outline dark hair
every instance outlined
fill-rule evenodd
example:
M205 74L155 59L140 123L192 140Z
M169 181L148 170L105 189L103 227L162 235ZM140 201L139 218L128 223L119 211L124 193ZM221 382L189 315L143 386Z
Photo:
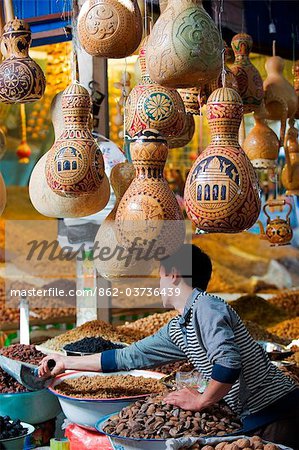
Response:
M174 267L188 285L205 291L211 278L212 268L211 258L198 247L192 244L183 244L176 253L161 261L161 265L164 267L166 274L169 274Z

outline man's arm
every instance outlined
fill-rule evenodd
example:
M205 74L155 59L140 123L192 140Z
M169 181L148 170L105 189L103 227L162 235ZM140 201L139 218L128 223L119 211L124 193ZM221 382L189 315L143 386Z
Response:
M152 336L146 338L135 343L126 348L106 351L101 354L101 364L103 372L109 372L121 370L127 370L143 368L150 368L161 364L186 358L186 356L172 341L169 335L169 323Z
M186 358L186 356L170 339L168 331L169 323L154 335L144 339L123 349L109 350L102 353L88 356L74 356L76 357L56 355L50 355L44 358L41 363L39 369L39 374L41 377L46 376L55 376L67 370L98 371L109 372L142 368L148 368L172 361ZM52 359L56 364L52 372L48 367L48 361Z

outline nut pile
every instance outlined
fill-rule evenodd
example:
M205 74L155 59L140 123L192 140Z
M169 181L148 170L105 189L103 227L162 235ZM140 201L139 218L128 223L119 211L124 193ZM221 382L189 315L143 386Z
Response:
M299 315L299 290L289 290L285 292L283 292L269 299L268 302L280 308L285 310L290 316L294 316L294 317Z
M185 360L177 361L159 366L155 367L155 370L166 375L175 375L175 373L179 371L182 372L188 372L193 370L194 368L193 364L189 362L188 362L186 358Z
M155 333L172 319L178 315L178 311L173 310L162 313L156 313L144 318L135 321L131 323L127 323L123 325L118 326L118 330L124 330L129 331L134 330L139 332L142 336L142 338L149 336Z
M255 449L264 450L279 450L279 447L273 444L264 444L262 439L258 436L254 436L250 438L243 438L228 442L229 441L224 441L215 445L212 444L210 445L195 444L191 447L188 447L188 450L240 450L244 449L249 450L257 450ZM187 447L181 447L181 450L187 450Z
M277 334L277 335L286 339L298 339L299 335L299 317L297 317L292 319L283 321L275 326L267 328L269 332Z
M179 408L166 404L160 396L150 396L144 401L138 401L131 405L123 409L116 415L109 419L104 429L105 433L126 437L152 439L161 439L176 438L186 436L220 436L234 432L240 428L240 424L231 413L230 409L225 406L216 405L201 412L194 413L190 411L185 411Z
M243 322L254 340L268 341L284 345L288 345L289 344L291 340L290 339L286 339L279 336L268 331L259 325L251 321L245 320Z
M44 356L44 354L36 350L35 345L29 345L15 344L1 349L1 354L9 358L36 365L38 365L41 360ZM0 368L0 394L11 393L23 392L27 392L27 390L24 386L19 383L12 377Z
M45 355L41 352L37 350L34 345L14 344L7 347L2 348L0 352L2 355L15 360L28 363L35 365L38 365Z
M150 378L138 377L127 375L123 376L119 375L113 376L83 376L76 378L65 380L54 388L58 393L78 398L85 398L104 399L137 396L162 392L164 389L159 380Z
M103 321L99 320L93 320L67 332L46 341L42 345L50 350L59 351L66 345L77 341L82 339L86 337L99 337L116 342L132 343L142 338L142 336L135 330L121 330Z

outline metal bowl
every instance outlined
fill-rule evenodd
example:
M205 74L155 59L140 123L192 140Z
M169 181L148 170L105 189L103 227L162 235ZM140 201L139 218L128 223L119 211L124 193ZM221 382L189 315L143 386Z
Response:
M29 436L34 432L35 428L30 424L21 421L21 425L25 428L27 428L27 433L24 435L18 437L5 439L0 440L0 448L4 450L23 450L25 445L25 443Z
M270 359L275 361L282 360L292 355L294 353L286 347L286 346L268 341L262 341L260 340L256 342L263 347L262 348L266 351L270 358Z
M38 391L14 393L6 393L0 394L0 415L4 416L6 415L10 416L13 420L18 419L27 423L36 424L47 421L57 416L61 410L58 399L53 394L46 389L38 390Z
M89 429L95 429L95 425L101 417L117 412L137 400L146 397L148 394L131 397L114 398L110 399L79 398L61 394L56 391L55 387L65 380L82 376L109 376L124 375L141 376L148 378L161 379L164 375L156 372L141 370L132 370L134 371L108 373L88 372L79 372L77 371L60 375L53 380L48 388L58 399L65 416L72 422Z

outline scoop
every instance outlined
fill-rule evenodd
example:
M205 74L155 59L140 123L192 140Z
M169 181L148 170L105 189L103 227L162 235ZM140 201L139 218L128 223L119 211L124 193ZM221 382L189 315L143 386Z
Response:
M42 378L38 376L38 367L34 365L17 361L2 355L0 355L0 366L1 368L29 390L32 391L40 390L46 388L50 382L49 379ZM55 366L55 361L51 359L48 362L48 367L51 371Z

